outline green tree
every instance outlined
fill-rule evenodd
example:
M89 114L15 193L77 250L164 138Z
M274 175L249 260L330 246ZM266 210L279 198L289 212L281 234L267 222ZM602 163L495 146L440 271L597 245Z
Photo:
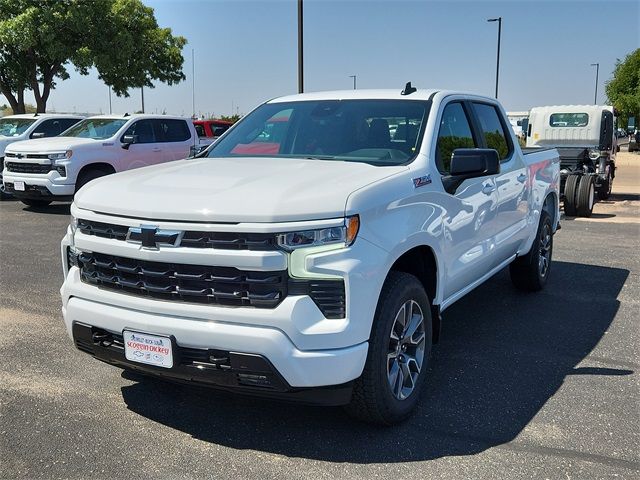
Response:
M618 110L620 116L625 118L631 116L640 117L640 48L629 54L623 61L618 60L613 73L613 77L606 85L606 93L610 103Z
M238 121L241 117L239 114L234 114L230 116L228 116L224 115L220 116L220 120L226 121L234 123Z
M119 96L128 96L128 89L144 87L152 88L154 80L172 85L184 79L182 50L187 41L183 37L173 36L170 29L158 27L152 8L146 6L139 0L0 0L0 91L7 99L14 112L24 112L24 90L33 90L38 112L45 112L48 98L57 81L68 79L68 67L74 67L81 75L87 75L93 66L97 69L99 77Z

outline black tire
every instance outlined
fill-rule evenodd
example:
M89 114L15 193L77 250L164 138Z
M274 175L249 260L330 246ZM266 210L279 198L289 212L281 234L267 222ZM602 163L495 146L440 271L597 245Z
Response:
M13 198L13 196L12 195L5 192L4 187L0 182L0 200L5 200Z
M576 201L578 184L580 180L581 176L573 174L568 176L565 183L564 192L564 211L566 216L576 216L577 214Z
M510 275L512 282L517 289L524 291L533 292L542 290L547 282L551 267L553 244L553 227L551 217L547 212L543 210L541 216L535 239L530 251L526 255L516 258L510 265Z
M594 177L590 175L583 175L578 186L576 205L577 203L577 214L581 217L590 217L592 214L593 208L595 201L595 184Z
M109 174L109 172L99 169L95 168L93 169L87 170L80 173L76 182L75 192L77 193L82 187L88 183L93 180Z
M597 191L597 195L599 200L607 200L610 196L612 190L613 178L611 170L607 174L607 179L605 180Z
M52 201L51 200L29 199L20 199L21 202L27 206L36 208L48 206Z
M385 282L378 302L369 343L369 349L363 373L355 382L351 403L345 407L349 414L363 421L384 425L391 425L406 419L413 411L419 399L424 382L432 345L432 323L429 299L420 281L414 276L406 273L391 271ZM413 335L405 336L406 330L400 334L398 328L403 326L395 320L407 318L400 314L407 305L411 306L411 318L418 327ZM418 366L419 349L412 344L422 337L422 359Z

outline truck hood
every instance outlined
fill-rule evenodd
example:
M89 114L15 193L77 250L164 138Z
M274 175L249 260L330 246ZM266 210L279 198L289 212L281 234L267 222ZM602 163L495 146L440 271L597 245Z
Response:
M208 158L184 160L129 171L98 179L84 187L75 195L75 203L79 208L104 213L144 219L206 222L216 223L265 222L271 223L343 217L348 196L361 187L406 170L407 166L378 167L362 163L320 160L261 158Z
M8 150L12 152L27 153L56 152L77 148L86 145L95 145L103 140L96 140L88 138L70 137L50 137L48 138L42 138L19 141L11 144ZM108 143L108 140L103 141Z

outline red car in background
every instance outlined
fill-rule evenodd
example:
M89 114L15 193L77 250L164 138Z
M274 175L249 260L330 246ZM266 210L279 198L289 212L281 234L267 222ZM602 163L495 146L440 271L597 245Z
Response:
M228 121L218 120L194 120L193 123L197 133L200 139L207 138L213 140L221 135L233 125L233 123Z

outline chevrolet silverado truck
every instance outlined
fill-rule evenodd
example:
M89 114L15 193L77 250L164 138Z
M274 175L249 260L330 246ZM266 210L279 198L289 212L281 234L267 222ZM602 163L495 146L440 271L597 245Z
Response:
M51 137L59 135L73 125L84 118L80 116L63 114L20 114L7 116L0 118L0 200L11 195L4 193L4 188L2 180L2 172L4 168L4 153L7 146L13 143L29 139Z
M615 112L613 106L583 105L566 105L560 106L535 107L530 112L525 152L531 148L556 148L560 154L561 194L565 216L591 217L596 199L604 200L610 197L615 176L616 168L615 162L616 154L619 150L615 133Z
M34 207L46 206L53 201L68 201L84 185L94 179L117 172L187 158L197 149L198 138L193 125L189 119L164 115L136 115L110 116L90 117L76 124L57 137L33 139L12 144L6 149L3 181L5 191L15 196L27 205Z
M425 383L430 353L440 331L442 311L508 265L516 288L531 291L541 290L549 278L554 234L558 226L559 155L553 148L523 155L501 106L494 99L451 91L417 90L409 85L403 90L363 90L300 94L271 100L252 111L198 157L97 179L79 190L71 207L72 221L61 244L64 282L61 288L62 312L68 334L79 350L115 366L169 379L261 396L328 405L343 405L360 419L392 425L410 415Z

